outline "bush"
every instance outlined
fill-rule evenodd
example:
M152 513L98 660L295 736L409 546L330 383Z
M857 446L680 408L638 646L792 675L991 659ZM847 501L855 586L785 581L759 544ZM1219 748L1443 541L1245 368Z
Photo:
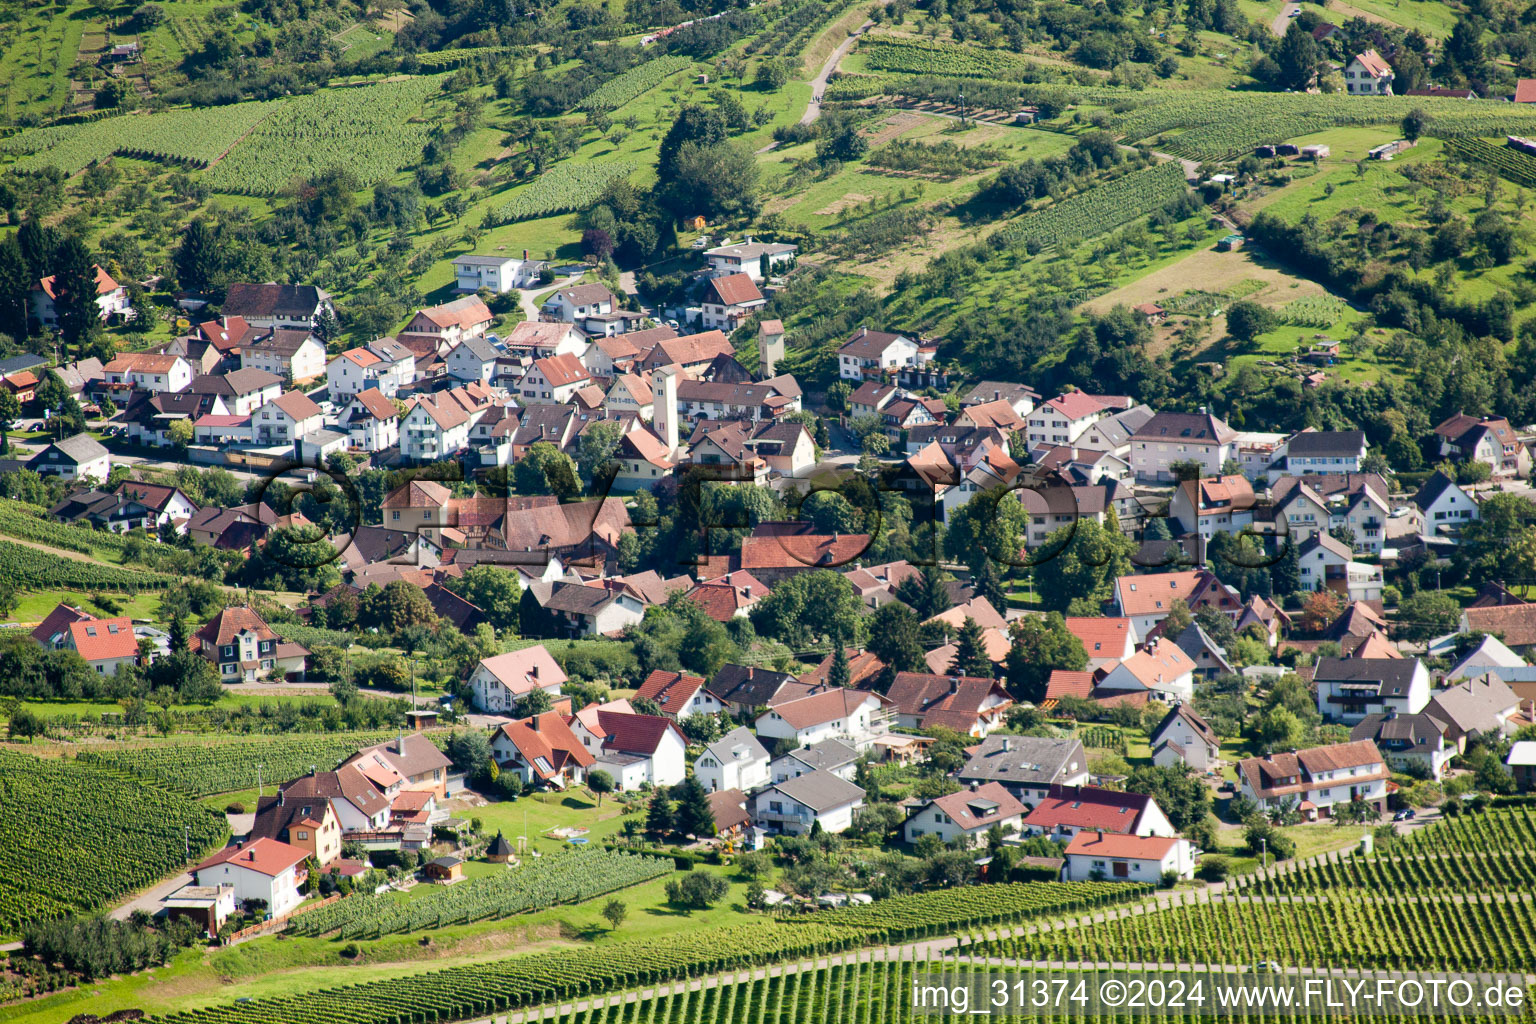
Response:
M1162 873L1159 880L1159 888L1173 888L1179 880L1179 876L1177 871L1170 869Z
M242 802L233 802L225 806L225 814L241 814L245 813L245 808Z
M361 951L359 946L355 943L348 943L343 946L339 952L342 957L350 960L355 959L360 955Z
M1198 876L1205 881L1215 883L1225 881L1230 871L1230 861L1225 856L1215 855L1203 856L1198 871Z

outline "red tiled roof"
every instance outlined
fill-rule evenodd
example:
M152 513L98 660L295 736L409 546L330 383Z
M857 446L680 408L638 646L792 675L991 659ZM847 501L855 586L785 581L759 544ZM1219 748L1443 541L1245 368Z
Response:
M872 693L842 688L838 688L771 706L771 710L796 730L807 728L849 716L868 698L875 697L882 703L889 703L888 699Z
M1165 614L1175 600L1189 601L1202 577L1199 570L1124 576L1119 578L1117 590L1123 615L1130 616Z
M1536 79L1523 78L1518 79L1514 96L1514 103L1536 103Z
M808 534L752 536L743 539L738 565L744 570L822 567L834 568L851 562L867 549L870 539L866 534L821 535Z
M226 847L196 866L193 870L200 871L227 863L236 863L241 867L272 877L279 875L288 869L304 861L309 855L307 851L271 838L262 837L248 843Z
M708 293L712 291L722 305L735 305L762 300L763 296L749 275L743 273L728 275L712 279L706 289L704 301L711 301Z
M575 355L568 353L564 353L554 356L536 360L535 365L552 387L559 387L579 382L590 378L590 374Z
M96 289L98 296L109 294L119 288L119 284L98 265L94 265ZM39 286L50 299L57 299L54 290L55 275L50 275L39 280Z
M1104 411L1105 406L1091 395L1078 391L1063 394L1044 403L1070 420L1074 420Z
M1081 787L1076 792L1045 797L1023 821L1027 825L1048 830L1061 826L1117 833L1133 833L1140 815L1154 802L1146 795L1121 792L1091 787Z
M138 653L138 647L130 619L125 616L103 619L86 619L70 623L68 629L70 644L87 662L136 657Z
M1058 669L1052 671L1048 679L1046 697L1058 699L1065 697L1088 699L1093 689L1094 673L1090 671L1074 671Z
M664 714L676 715L686 709L689 701L705 684L705 680L701 677L657 669L652 671L646 678L635 694L636 698L644 698L654 701Z
M958 826L967 831L990 827L995 823L1024 814L1024 805L1017 799L999 782L990 782L971 790L963 790L933 799L929 804L942 811ZM989 801L996 805L996 809L981 813L971 806L978 801Z
M277 636L250 606L224 608L197 632L197 638L218 645L230 644L235 636L248 629L254 632L258 640L276 640Z
M543 645L539 644L528 648L483 659L479 665L511 690L514 696L521 696L534 690L566 682L567 676Z
M1161 861L1177 843L1179 839L1166 837L1123 835L1107 832L1101 834L1095 831L1079 831L1064 850L1067 856L1076 855L1095 856L1134 860Z
M534 772L544 779L553 778L570 763L580 767L590 766L596 760L584 747L561 714L552 711L540 715L502 725L499 732L513 744Z
M1090 658L1121 657L1128 646L1127 642L1130 632L1130 619L1122 617L1074 617L1065 618L1067 629L1082 642L1085 650Z
M1357 55L1356 59L1372 77L1381 77L1392 74L1392 70L1389 64L1373 49L1369 49Z

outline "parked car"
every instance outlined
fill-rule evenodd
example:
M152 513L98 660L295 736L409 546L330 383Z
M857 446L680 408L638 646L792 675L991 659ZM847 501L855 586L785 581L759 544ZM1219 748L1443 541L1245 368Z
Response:
M1416 816L1416 811L1412 808L1405 808L1395 813L1392 820L1395 821L1405 821L1414 819Z

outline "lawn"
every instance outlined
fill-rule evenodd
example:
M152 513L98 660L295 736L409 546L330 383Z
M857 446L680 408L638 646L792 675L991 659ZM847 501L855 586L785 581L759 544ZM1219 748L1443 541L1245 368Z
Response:
M527 836L533 850L546 855L570 847L564 840L545 835L549 830L561 827L580 827L590 829L586 836L593 845L619 833L625 820L622 803L611 795L603 797L600 808L597 799L583 788L564 792L552 792L526 796L510 801L501 801L478 806L467 806L460 803L451 804L455 816L480 819L486 832L501 831L516 846L519 837ZM633 819L643 822L643 811Z
M16 623L38 623L61 602L105 614L105 610L94 608L90 594L74 591L59 590L55 591L34 591L24 592L19 595L17 607L5 621ZM136 619L154 619L158 616L159 594L151 592L146 592L136 595L112 595L112 600L121 607L117 614Z

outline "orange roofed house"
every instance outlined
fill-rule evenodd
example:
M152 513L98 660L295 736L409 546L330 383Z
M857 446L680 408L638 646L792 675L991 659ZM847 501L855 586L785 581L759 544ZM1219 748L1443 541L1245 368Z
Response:
M197 886L232 885L236 901L245 906L263 906L274 917L286 916L301 903L303 898L299 888L308 877L304 864L310 851L269 838L260 838L226 847L192 869Z
M447 777L452 763L428 737L419 733L401 734L396 739L361 749L342 764L355 767L393 802L401 793L427 793L438 799L445 799L447 790Z
M529 648L482 659L471 673L468 680L476 707L487 712L511 712L523 699L536 690L544 691L552 698L558 697L568 677L541 643Z
M194 635L197 652L216 666L223 682L251 682L276 676L280 678L305 672L309 651L304 645L281 639L250 606L224 608Z
M560 713L548 712L502 725L492 737L491 745L493 757L502 771L516 771L525 785L560 789L580 784L594 761L594 757L582 744Z
M112 316L129 312L126 289L116 281L98 265L94 265L96 301L101 319L106 320ZM55 303L55 275L50 275L38 281L31 293L32 316L45 326L55 326L58 321Z

